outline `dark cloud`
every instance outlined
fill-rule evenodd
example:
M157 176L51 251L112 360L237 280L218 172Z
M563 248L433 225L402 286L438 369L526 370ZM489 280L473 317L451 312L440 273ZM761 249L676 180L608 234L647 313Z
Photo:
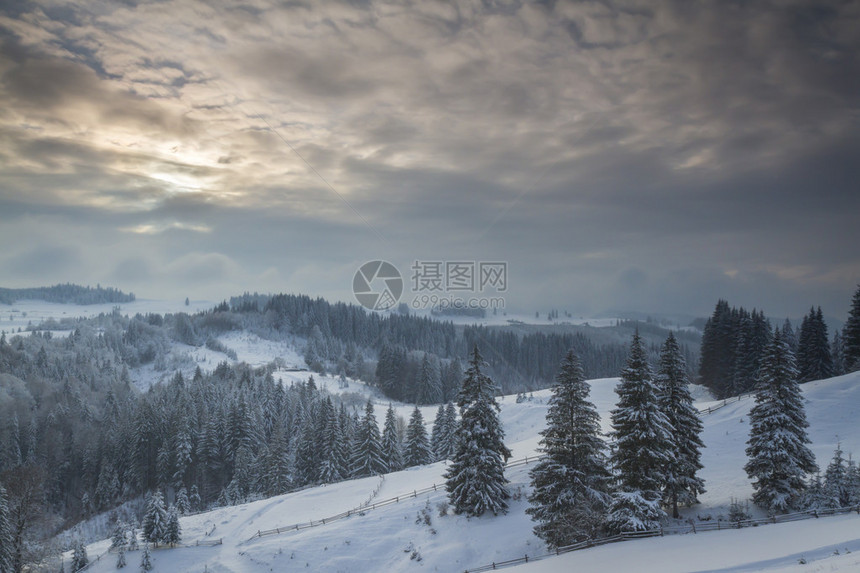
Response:
M40 245L26 250L7 259L3 264L4 271L16 279L25 278L31 280L45 280L60 274L72 272L81 260L75 248L55 245Z
M718 296L779 314L801 315L809 304L829 305L839 315L860 273L860 242L856 222L860 108L860 12L854 4L835 1L693 3L680 0L534 3L270 3L262 0L236 5L179 0L156 3L94 3L81 0L58 5L36 2L0 7L0 240L7 244L28 228L28 247L16 245L0 262L3 276L67 279L76 273L141 292L184 294L203 285L217 299L234 289L302 291L344 299L357 264L382 257L407 268L415 258L508 260L511 270L510 305L525 307L568 306L592 313L611 308L706 313ZM58 237L75 237L73 251L57 254ZM30 260L44 260L45 274L37 274Z

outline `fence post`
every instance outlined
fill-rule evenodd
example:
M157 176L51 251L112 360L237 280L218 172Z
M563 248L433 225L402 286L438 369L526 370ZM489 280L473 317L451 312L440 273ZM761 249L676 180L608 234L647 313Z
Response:
M528 556L529 555L525 554L525 562L528 563Z

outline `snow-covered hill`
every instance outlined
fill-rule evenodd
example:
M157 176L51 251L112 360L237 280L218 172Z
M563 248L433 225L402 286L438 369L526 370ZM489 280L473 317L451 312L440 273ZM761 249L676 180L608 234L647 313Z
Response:
M354 480L182 518L183 543L192 546L153 551L155 571L184 572L344 571L348 573L386 571L460 571L483 564L546 552L541 541L532 534L532 523L525 513L529 464L510 468L507 473L514 498L508 515L467 519L444 511L446 496L441 486L446 465L442 462L374 478ZM641 540L581 551L523 566L522 571L647 571L860 570L860 516L850 515L724 532L715 532ZM752 490L742 469L751 397L724 405L720 402L699 402L700 410L723 406L703 416L705 426L703 459L707 493L702 496L702 504L686 511L686 516L724 517L731 498L748 499ZM860 373L803 385L813 449L821 466L826 465L838 440L846 452L860 452ZM547 390L519 404L513 396L503 398L501 418L515 459L535 455L546 411ZM616 379L592 380L592 398L602 415L604 429L608 429L608 413L614 405ZM353 380L343 389L335 379L319 378L332 392L353 392L357 399L375 395L373 390ZM313 521L317 526L259 537L256 532ZM96 572L114 571L116 556L109 554L89 569ZM370 505L372 509L353 512L346 518L322 523L323 518ZM107 551L107 540L88 547L91 559ZM422 409L428 425L432 422L435 407ZM137 568L140 552L128 554L130 566ZM373 504L396 497L399 501L373 509ZM408 415L410 405L395 405L400 415ZM817 569L795 568L802 558ZM216 546L194 545L218 539L224 542ZM389 401L377 399L377 411L384 409ZM430 487L431 491L412 496L412 492ZM283 372L283 376L307 376L303 373Z

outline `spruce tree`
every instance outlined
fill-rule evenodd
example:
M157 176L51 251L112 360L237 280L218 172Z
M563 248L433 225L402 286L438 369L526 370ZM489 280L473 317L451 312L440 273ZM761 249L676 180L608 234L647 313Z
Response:
M187 490L183 487L178 490L176 501L176 509L182 516L190 512L190 503L188 497Z
M806 487L804 477L818 470L813 455L807 446L810 441L806 432L807 424L803 401L797 381L797 370L795 358L777 329L763 357L755 397L755 404L750 413L750 435L745 452L749 459L744 469L753 483L753 502L770 512L784 512L797 505Z
M138 539L138 535L135 527L132 526L129 530L128 535L129 544L128 545L129 551L137 551L139 548Z
M457 409L453 402L449 402L446 406L446 417L448 426L447 439L447 454L444 459L452 459L456 452L458 445L458 432L460 421L458 418Z
M860 369L860 284L853 297L848 317L843 328L842 338L843 350L843 359L845 372L852 372Z
M660 397L660 408L665 415L672 429L672 440L676 446L674 460L668 464L664 490L664 503L672 507L673 517L679 518L678 504L690 505L697 503L697 495L704 492L704 481L695 474L703 467L701 463L701 449L704 445L700 437L703 427L689 390L689 382L686 363L674 335L670 333L661 349L658 373L656 379Z
M79 571L87 566L89 562L86 548L82 540L78 540L75 545L73 552L71 570L75 572Z
M382 454L379 429L374 412L372 403L369 398L365 407L365 414L356 430L356 435L351 462L353 477L363 477L385 473L387 469Z
M116 568L119 569L123 568L127 565L124 546L120 546L118 550L118 554Z
M197 485L193 484L191 488L190 494L189 498L190 506L193 510L200 510L202 502Z
M849 499L849 506L856 506L860 505L860 467L851 458L850 453L847 465L846 477L848 485Z
M459 391L461 382L463 378L463 371L459 360L456 358L448 364L442 381L443 391L443 399L447 402L452 402L457 398Z
M11 525L9 504L5 488L0 482L0 573L4 573L11 572L13 567L13 534Z
M551 547L558 547L597 537L604 526L609 500L610 479L605 452L606 447L600 436L600 418L594 405L588 399L590 390L577 355L571 349L562 362L552 393L547 414L547 428L541 432L541 450L546 456L529 472L534 490L529 499L531 506L526 511L537 523L533 531Z
M831 346L831 352L832 374L834 376L840 376L845 374L844 361L844 355L842 339L839 331L837 329L832 337Z
M167 522L164 535L162 541L172 547L178 544L181 540L181 528L179 522L179 515L175 506L171 506L168 511Z
M405 452L405 465L409 467L423 465L430 463L432 457L430 445L424 425L423 417L417 406L413 410L406 432Z
M825 472L824 479L823 489L826 500L826 507L831 508L840 508L849 506L851 503L851 487L848 469L845 464L841 447L838 443L833 457Z
M149 543L145 543L142 554L140 568L141 572L147 572L152 570L153 566L151 556Z
M431 434L430 442L433 455L432 460L437 461L445 459L442 454L443 450L443 442L447 439L445 435L447 432L447 422L445 408L445 404L440 404L435 417Z
M324 459L322 463L320 476L323 483L333 483L344 479L349 475L348 460L348 449L336 409L332 408L327 413L328 419L326 423L323 438L324 445L323 454Z
M498 417L499 407L495 399L497 388L491 378L481 371L485 364L476 345L458 396L461 420L456 433L457 450L445 475L447 492L455 513L470 516L479 516L490 510L494 514L506 511L510 495L506 487L507 480L504 475L505 463L510 456L510 451L503 443L504 434Z
M127 544L126 531L126 526L122 521L118 521L114 529L111 540L111 548L116 548L123 547Z
M790 320L786 318L783 325L782 330L782 335L783 339L788 345L792 352L797 353L797 349L798 341L793 328Z
M824 379L832 376L832 359L826 324L823 318L822 310L819 306L817 310L811 308L809 315L804 317L799 337L797 359L799 373L798 378L800 382Z
M305 485L315 483L319 478L319 472L321 464L318 453L317 446L317 436L315 424L312 419L308 419L302 422L301 428L295 453L294 468L294 475L297 485Z
M664 515L659 504L669 476L668 469L675 465L673 430L665 414L660 410L659 391L652 378L652 374L638 329L632 340L626 368L622 371L621 380L616 389L619 399L617 406L611 413L613 430L611 434L615 447L611 459L616 475L618 489L615 493L610 511L609 526L612 531L632 531L654 529Z
M700 375L701 383L707 387L719 398L728 397L729 387L736 360L735 356L736 330L738 318L738 313L732 309L727 301L720 299L712 315L708 320L704 328L701 345Z
M404 458L400 440L397 429L397 419L393 406L389 404L385 420L382 437L382 451L383 459L389 471L392 472L401 470L404 466Z
M143 522L143 534L146 541L156 544L162 540L167 526L167 512L161 492L156 490L150 497L147 506Z
M431 359L429 353L425 353L421 365L418 383L418 394L416 402L420 404L435 404L443 401L443 389L439 367L435 359Z

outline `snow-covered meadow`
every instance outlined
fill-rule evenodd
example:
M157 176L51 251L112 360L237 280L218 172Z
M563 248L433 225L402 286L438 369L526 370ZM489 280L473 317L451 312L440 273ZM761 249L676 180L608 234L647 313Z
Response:
M445 510L444 462L382 476L348 481L182 518L183 547L153 550L154 571L177 572L350 571L460 571L490 563L546 553L544 544L532 532L532 522L526 514L530 464L518 465L506 471L513 497L508 514L468 519ZM523 571L757 571L860 571L860 515L843 516L745 529L639 540L581 551L520 566ZM725 519L732 499L746 500L753 491L743 470L751 397L727 403L712 401L703 388L693 388L699 410L703 411L705 449L702 456L707 492L700 497L701 504L683 511L685 518ZM860 373L803 384L813 450L822 469L827 465L838 441L846 453L860 454ZM188 357L184 365L210 370L223 360L246 362L256 367L278 360L274 378L285 384L308 380L302 353L304 340L273 342L244 331L221 335L217 341L236 354L236 361L212 349L175 344L171 352ZM501 418L514 461L536 456L550 391L537 391L518 403L515 396L500 397ZM22 301L0 311L7 332L46 320L110 312L114 305L81 306ZM380 426L390 401L360 381L313 374L318 386L357 405L372 398ZM603 431L609 431L609 411L616 405L616 377L591 381L591 399L601 414ZM159 301L138 301L120 306L123 313L196 311L211 308L211 303L165 305ZM116 555L107 553L107 539L87 547L92 563L89 571L115 571ZM171 374L145 367L131 372L132 378L141 389ZM261 531L313 522L315 526L256 538ZM438 407L425 406L421 410L429 433ZM398 415L408 420L413 405L392 403ZM127 554L130 568L138 569L140 551ZM322 523L325 519L350 510L350 517ZM394 498L399 501L370 510L375 503Z
M182 518L183 543L191 546L153 551L155 570L169 572L249 572L305 570L318 571L460 571L498 561L546 553L544 545L531 533L532 523L526 513L530 463L509 469L507 475L514 498L508 514L469 519L444 511L446 496L441 486L446 465L442 462L373 478L354 480ZM522 571L752 571L757 570L800 571L860 571L860 515L849 515L738 530L640 540L580 551L522 566ZM684 511L685 517L725 519L731 498L748 499L752 490L742 469L751 398L745 398L704 415L703 475L708 490L700 505ZM860 373L803 385L813 449L821 466L826 465L838 440L846 452L860 452ZM549 392L542 391L520 404L511 395L501 399L501 417L515 460L535 455ZM618 379L592 380L592 398L602 415L604 430L615 400L614 387ZM374 396L374 390L352 380L344 390L335 378L317 377L318 381L335 392L353 392L362 396ZM322 524L322 519L396 497L401 501ZM257 532L314 521L317 526L260 537ZM109 553L89 569L93 571L114 571L116 557ZM108 550L107 540L88 547L91 560ZM435 408L422 408L429 429ZM400 415L407 416L412 406L394 404ZM389 401L375 398L378 413L384 411ZM283 372L284 382L307 373ZM412 497L411 492L434 486L438 489ZM136 568L140 553L130 553L129 563ZM218 546L193 546L217 539L224 541ZM720 402L698 402L700 409L717 406Z

